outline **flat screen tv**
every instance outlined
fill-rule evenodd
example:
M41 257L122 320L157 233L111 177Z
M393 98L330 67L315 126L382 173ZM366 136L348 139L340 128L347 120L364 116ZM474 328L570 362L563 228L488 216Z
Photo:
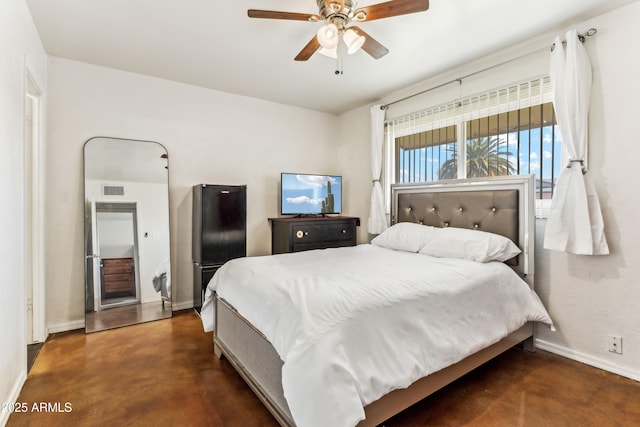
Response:
M342 210L341 202L342 200L342 177L334 175L319 175L287 173L281 173L281 215L296 215L300 216L311 215L340 214Z

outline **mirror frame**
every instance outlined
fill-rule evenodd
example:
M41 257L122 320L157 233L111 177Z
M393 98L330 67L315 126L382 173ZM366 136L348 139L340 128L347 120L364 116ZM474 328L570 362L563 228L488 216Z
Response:
M173 290L172 281L169 184L169 158L166 146L154 141L98 136L87 139L83 146L84 266L85 333L94 332L172 317L172 306ZM166 190L166 223L144 225L143 215L139 213L140 195L128 196L124 194L105 194L105 187L109 186L126 188L126 183L144 183L131 177L133 169L126 169L124 159L132 162L149 155L157 157L148 171L150 176L155 175L159 166L166 168L164 183ZM103 259L116 258L113 262L121 264L129 276L128 282L134 281L132 287L124 291L113 290L109 303L103 304L95 295L96 284L94 278L104 264L99 250L94 250L97 232L97 214L104 212L103 216L113 220L102 224L114 226L119 222L131 230L119 246L112 246L117 254ZM97 165L92 162L91 146L96 147L95 143L102 143L111 156L106 155L104 160L110 164L102 166L101 177L89 180L91 167ZM144 257L139 257L141 252L160 252L152 267ZM138 144L134 150L122 154L122 144ZM159 243L154 247L148 244L156 240L166 240L165 244ZM101 180L101 189L87 183ZM144 168L135 168L136 173L143 173ZM107 233L102 236L114 237L116 233ZM101 298L105 296L105 288L101 287ZM159 301L155 297L154 291L160 295ZM151 296L151 301L145 303L145 298ZM151 194L143 190L141 194ZM163 182L150 180L146 182Z

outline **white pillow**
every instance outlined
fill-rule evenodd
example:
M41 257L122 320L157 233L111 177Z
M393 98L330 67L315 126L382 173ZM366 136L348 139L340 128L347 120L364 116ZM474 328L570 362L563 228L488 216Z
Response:
M511 240L503 236L492 233L475 230L450 227L436 230L432 237L419 251L419 253L439 257L459 258L481 262L498 261L507 261L522 252Z
M412 252L416 253L426 244L437 229L434 227L408 222L400 222L388 228L371 241L372 244L391 249Z

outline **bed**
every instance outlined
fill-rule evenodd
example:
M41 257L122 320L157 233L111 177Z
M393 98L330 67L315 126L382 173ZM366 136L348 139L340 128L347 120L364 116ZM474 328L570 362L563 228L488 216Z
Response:
M233 260L220 269L209 284L201 313L205 330L214 330L214 354L228 359L282 426L346 425L375 426L520 342L533 351L534 322L553 323L533 291L534 263L533 175L477 180L442 181L431 185L393 186L392 227L366 245Z

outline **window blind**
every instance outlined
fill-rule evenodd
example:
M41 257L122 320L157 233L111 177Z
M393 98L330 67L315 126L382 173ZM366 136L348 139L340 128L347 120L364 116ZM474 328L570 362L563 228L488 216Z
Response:
M394 139L412 134L455 125L458 122L482 118L501 113L541 104L552 101L552 88L550 78L547 76L516 84L460 100L416 112L390 120L386 124L392 132Z

